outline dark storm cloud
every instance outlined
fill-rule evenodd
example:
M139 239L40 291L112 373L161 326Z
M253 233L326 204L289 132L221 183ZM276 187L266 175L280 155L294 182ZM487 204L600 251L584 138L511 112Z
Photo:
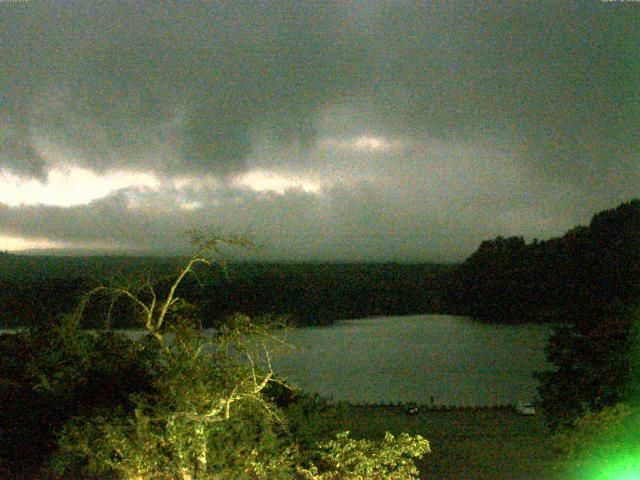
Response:
M299 2L87 2L34 2L3 6L3 64L9 65L3 95L18 124L27 124L100 166L145 150L144 132L161 130L161 124L182 115L182 157L171 159L183 168L232 169L250 151L252 129L262 127L279 140L312 143L315 117L324 106L345 101L368 106L385 129L405 134L428 126L433 135L446 137L488 134L504 137L545 156L548 169L573 173L619 143L627 145L638 125L638 19L629 6L562 2L513 4L494 2L459 2L445 6L427 2L365 3ZM23 138L29 129L19 128L15 136ZM5 154L6 161L25 157ZM92 127L103 134L93 137ZM624 156L624 147L614 153Z
M0 64L7 66L0 83L0 169L42 178L55 162L75 162L97 171L126 168L166 175L212 175L227 179L255 167L312 175L328 180L324 197L289 191L282 197L230 191L216 215L232 226L253 225L273 251L295 255L383 257L387 255L459 257L473 249L481 239L499 234L556 235L599 210L636 195L640 176L639 141L640 109L640 5L632 3L584 2L331 2L289 1L255 2L40 2L0 3ZM201 210L168 212L160 217L121 205L123 193L88 205L70 208L22 207L1 210L4 231L68 239L105 238L136 243L141 233L204 220ZM399 145L382 151L347 148L349 142L361 136L379 136ZM52 219L44 226L39 217L45 210ZM206 192L194 200L209 206ZM283 231L291 232L287 240L274 240ZM165 246L165 237L158 234L156 246ZM131 221L128 231L114 228Z
M203 3L113 2L51 3L34 5L4 7L4 43L11 43L1 59L10 67L4 95L25 112L30 129L55 140L97 167L127 161L131 155L138 158L145 148L145 131L154 136L162 123L180 117L181 155L167 163L167 167L224 171L236 169L251 147L251 130L263 126L276 140L309 143L313 138L313 117L317 110L353 81L348 78L350 64L355 60L353 38L340 39L334 7L298 2L229 4Z

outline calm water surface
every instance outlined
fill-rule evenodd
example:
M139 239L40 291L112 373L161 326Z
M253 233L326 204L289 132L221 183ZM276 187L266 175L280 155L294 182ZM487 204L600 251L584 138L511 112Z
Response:
M297 348L293 350L276 352L272 363L275 371L303 389L336 399L357 402L408 402L429 403L432 395L436 404L463 405L489 405L531 400L535 398L537 382L533 377L533 373L546 367L543 347L553 328L547 325L487 325L465 317L441 315L416 315L418 316L384 317L344 321L328 327L309 327L286 331L286 341Z
M537 381L533 377L533 372L547 368L543 348L553 328L548 325L491 325L480 323L466 317L442 315L415 315L417 316L383 317L343 321L327 327L307 327L277 332L293 348L270 348L273 352L272 365L275 372L306 391L335 399L361 403L388 402L406 402L429 403L432 396L436 405L491 405L533 400L536 396ZM144 332L126 331L132 338L140 338Z

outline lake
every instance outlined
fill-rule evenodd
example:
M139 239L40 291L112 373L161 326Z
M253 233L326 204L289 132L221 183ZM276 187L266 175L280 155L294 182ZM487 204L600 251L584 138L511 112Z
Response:
M306 391L338 400L345 400L356 403L403 402L429 403L432 396L436 405L491 405L524 402L536 398L537 381L532 377L535 371L547 368L543 348L553 328L549 325L495 325L482 323L466 317L443 315L415 315L342 321L330 326L297 328L276 332L293 348L278 348L273 351L272 365L275 372ZM126 334L138 339L144 332L128 330Z
M466 317L443 315L416 315L396 317L379 317L360 320L341 321L331 326L293 329L286 332L286 341L296 349L276 352L272 360L273 370L302 389L336 399L360 403L387 402L406 402L429 403L432 395L436 405L492 405L529 401L536 397L537 382L533 377L534 372L547 367L543 348L553 328L549 325L492 325L478 322Z

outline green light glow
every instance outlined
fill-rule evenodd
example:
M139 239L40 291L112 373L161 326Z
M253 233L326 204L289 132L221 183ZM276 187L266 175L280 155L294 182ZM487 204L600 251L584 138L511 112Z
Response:
M601 458L599 465L590 464L584 470L584 474L578 477L587 480L640 480L640 455L636 452L631 455L623 455L609 462L603 463Z
M606 407L600 412L587 414L577 421L575 427L559 438L567 448L568 453L566 466L571 474L566 478L578 480L640 480L640 410L637 405L631 406L621 403L614 406Z

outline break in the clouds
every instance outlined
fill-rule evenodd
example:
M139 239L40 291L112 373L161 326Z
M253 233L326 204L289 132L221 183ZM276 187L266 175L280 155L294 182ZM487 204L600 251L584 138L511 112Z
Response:
M402 1L338 2L48 2L33 0L0 4L0 164L0 250L41 247L174 252L185 246L182 231L195 225L210 225L221 231L251 234L261 246L262 258L349 260L456 260L473 251L481 240L501 234L545 238L588 220L592 213L637 195L640 182L640 4L631 2L406 2Z

